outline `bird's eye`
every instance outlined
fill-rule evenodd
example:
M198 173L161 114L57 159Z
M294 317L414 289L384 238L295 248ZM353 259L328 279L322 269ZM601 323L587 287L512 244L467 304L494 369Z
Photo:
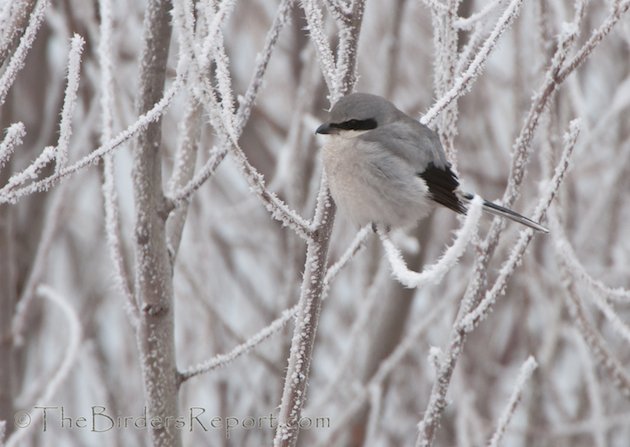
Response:
M349 120L339 123L334 124L333 126L339 129L346 130L351 130L364 131L373 129L377 127L377 121L371 118L362 120L354 119Z

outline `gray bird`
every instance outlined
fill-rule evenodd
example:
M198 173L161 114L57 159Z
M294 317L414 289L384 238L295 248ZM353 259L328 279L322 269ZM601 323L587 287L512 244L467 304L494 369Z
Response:
M439 204L463 215L474 195L460 190L457 176L451 169L436 133L398 109L390 102L381 97L363 93L354 93L341 98L330 111L329 121L318 127L316 133L331 136L323 148L323 160L332 196L339 209L354 223L361 227L368 224L399 227L415 223L424 218ZM483 210L507 218L542 232L549 232L543 226L509 209L484 200Z

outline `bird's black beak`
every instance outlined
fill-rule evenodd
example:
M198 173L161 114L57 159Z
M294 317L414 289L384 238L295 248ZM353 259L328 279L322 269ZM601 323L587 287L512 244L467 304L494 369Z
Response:
M315 133L318 134L329 134L334 133L335 129L329 124L331 123L323 123L317 128Z

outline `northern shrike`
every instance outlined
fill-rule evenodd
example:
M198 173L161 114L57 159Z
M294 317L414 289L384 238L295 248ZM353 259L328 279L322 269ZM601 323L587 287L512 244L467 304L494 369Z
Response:
M354 223L360 226L370 224L397 227L413 224L424 218L439 204L463 215L474 195L461 190L457 176L451 169L437 134L426 126L397 109L392 103L381 97L363 93L354 93L341 98L330 111L329 121L318 127L316 133L329 135L329 139L323 147L323 160L332 196L339 209ZM483 210L507 218L542 232L549 232L543 226L511 210L484 200Z

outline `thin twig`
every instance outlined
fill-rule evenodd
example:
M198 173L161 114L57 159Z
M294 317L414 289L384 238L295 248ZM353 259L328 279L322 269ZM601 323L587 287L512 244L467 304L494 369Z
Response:
M475 196L471 202L464 222L461 227L456 233L455 239L452 244L435 264L427 267L420 273L409 270L406 265L399 250L393 244L389 238L387 232L381 228L377 230L386 254L391 266L393 275L400 283L409 288L420 288L427 284L438 284L448 272L459 260L464 253L469 242L476 236L476 232L481 213L483 201L479 196Z
M47 383L46 387L41 396L36 399L36 405L45 406L49 404L57 391L59 387L72 371L71 369L77 357L82 336L81 333L81 326L76 312L65 299L49 286L45 285L39 285L37 289L37 295L48 300L57 306L62 312L66 320L66 327L68 327L68 345L61 363ZM6 441L6 447L16 447L32 430L32 428L37 426L37 420L42 417L42 412L37 412L32 418L29 426L31 430L25 428L14 432L12 436Z
M115 282L126 301L126 309L132 326L136 327L138 323L138 308L131 287L131 281L127 272L124 258L119 216L119 209L116 191L114 157L113 153L104 156L102 193L105 213L105 228L107 244L114 269ZM98 49L99 62L101 67L101 102L102 126L101 143L103 144L111 140L113 136L113 115L114 101L113 66L111 45L113 21L112 17L111 0L99 0L99 11L101 16L100 37Z
M534 372L538 365L534 357L530 356L523 364L520 369L515 386L507 405L499 420L496 430L488 443L488 447L499 447L502 438L513 415L520 400L526 383Z

